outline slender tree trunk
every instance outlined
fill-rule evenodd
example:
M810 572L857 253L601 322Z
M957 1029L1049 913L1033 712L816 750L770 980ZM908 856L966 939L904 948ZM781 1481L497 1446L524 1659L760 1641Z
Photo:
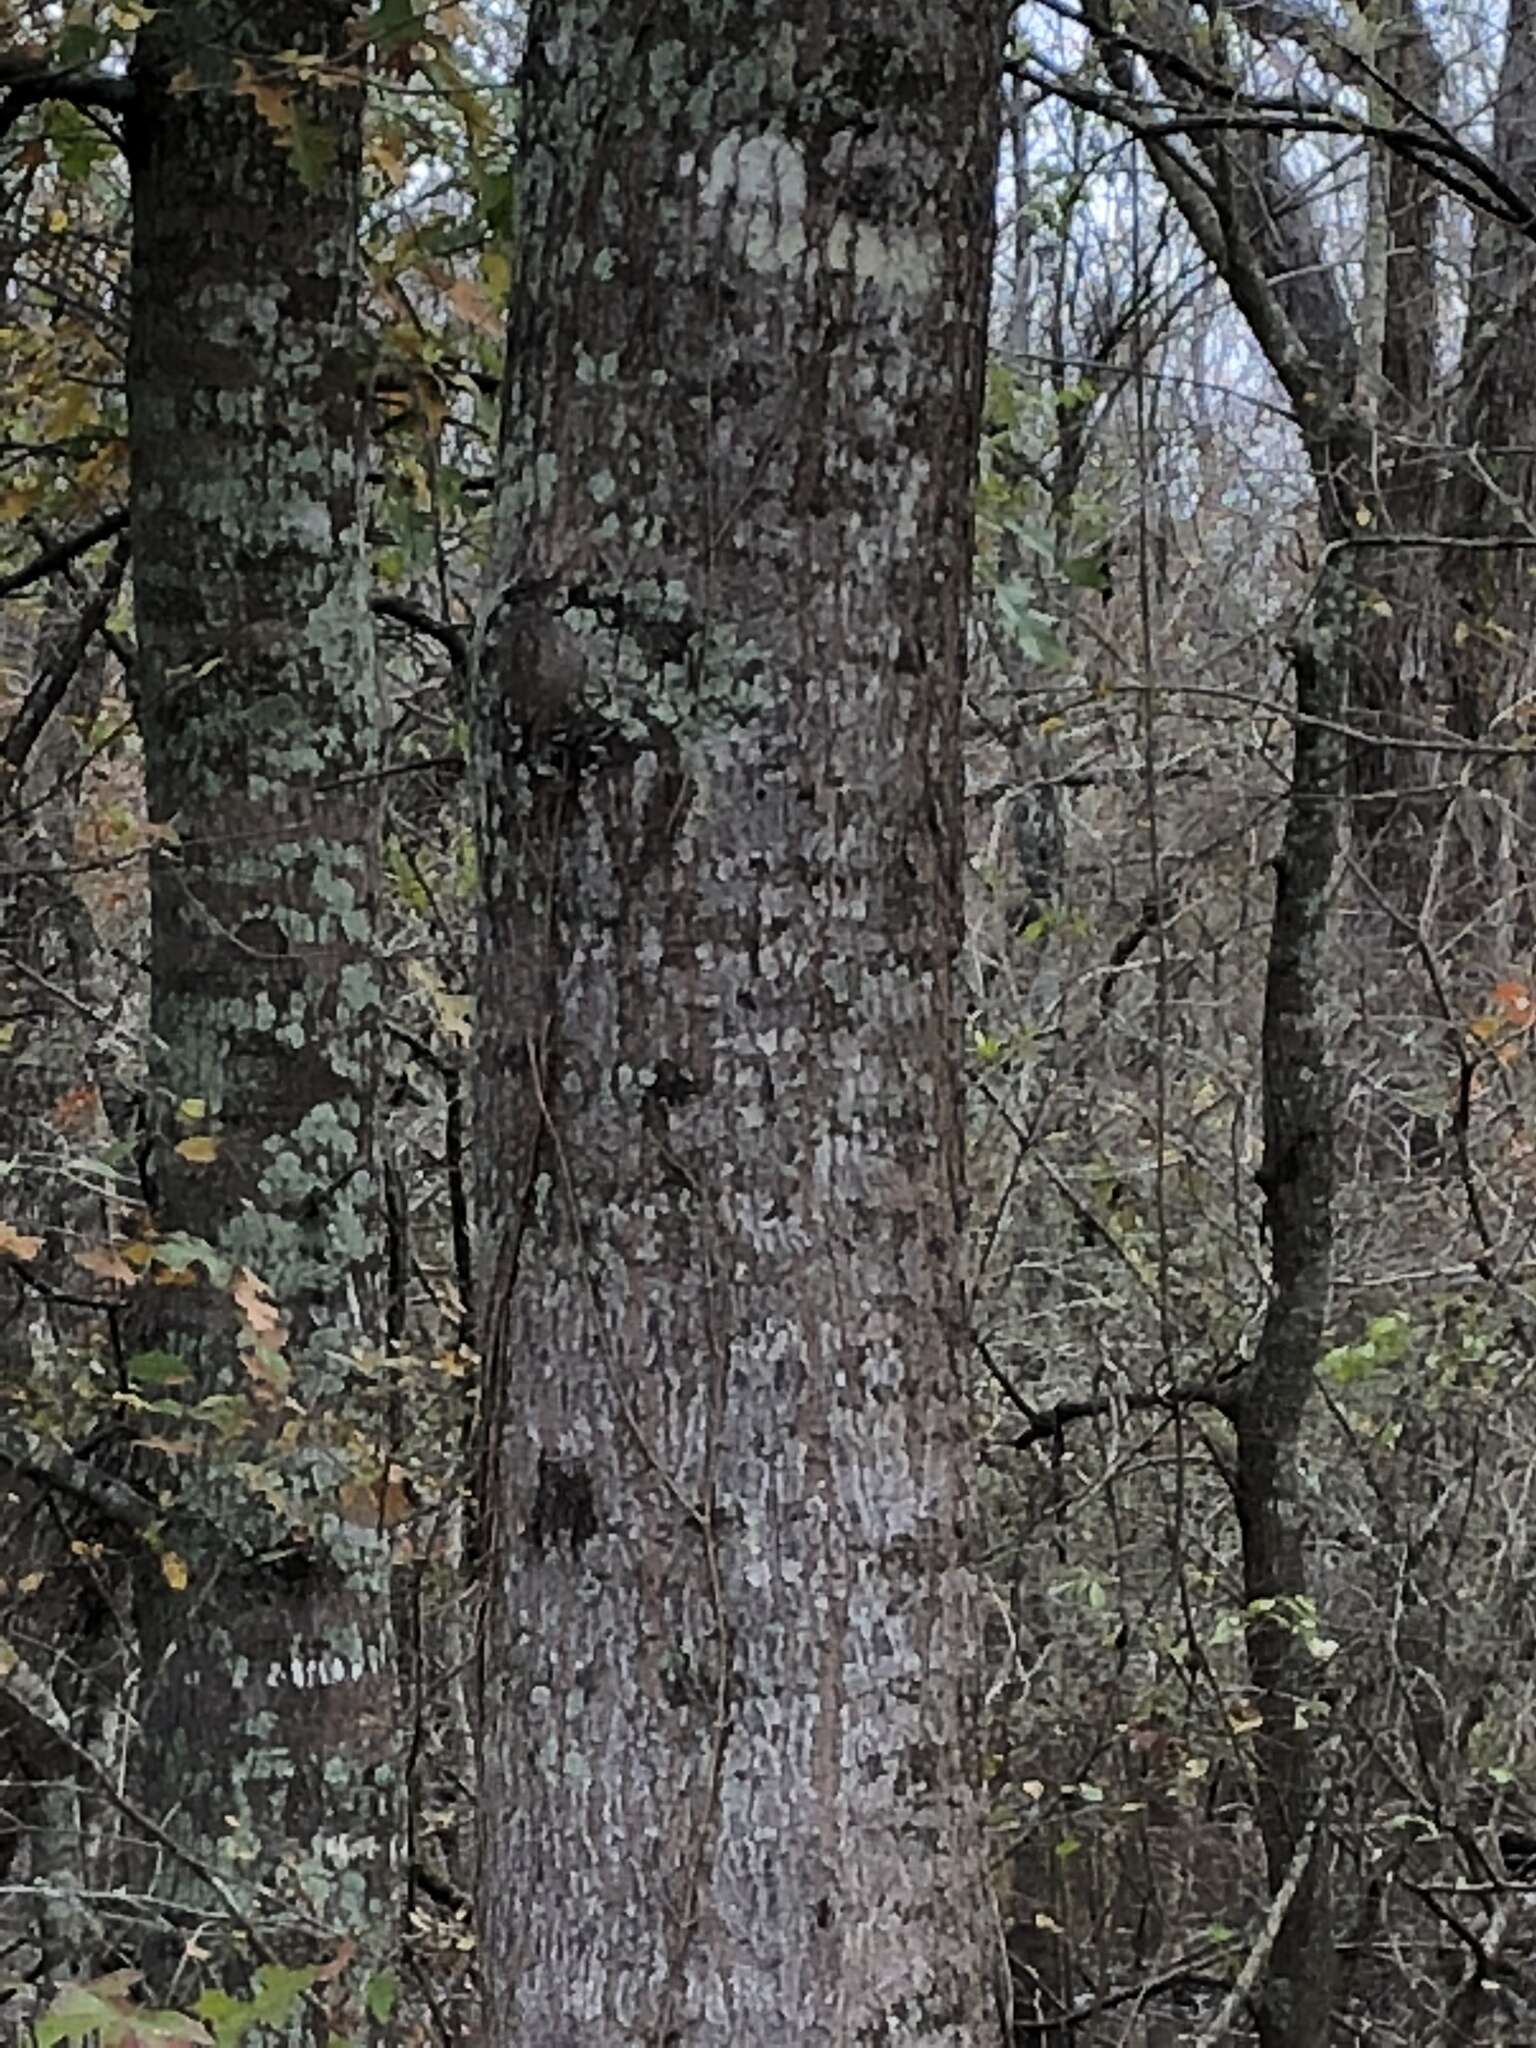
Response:
M216 1936L239 1913L257 1929L243 1951L305 1964L355 1942L366 1964L391 1946L397 1792L387 1549L369 1504L376 1429L361 1354L378 1340L383 1202L371 1135L380 975L373 946L372 768L379 724L366 600L356 325L361 91L349 68L350 0L285 0L253 10L230 0L169 0L141 34L130 140L135 212L129 386L141 731L151 819L166 835L152 870L151 1184L161 1249L138 1293L139 1343L179 1361L187 1419L155 1430L181 1447L140 1454L169 1501L162 1557L144 1557L137 1599L144 1648L143 1799L174 1845L157 1844L158 1898L213 1952L212 1975L238 1980L237 1945ZM292 52L326 62L318 83L298 87ZM173 1954L152 1943L145 1955L165 1992ZM296 2031L327 2038L314 2009Z
M786 7L549 3L532 9L523 82L522 199L496 558L477 684L486 912L480 997L491 1539L481 1901L488 2040L497 2044L986 2044L999 2037L975 1788L975 1635L959 1250L960 1142L951 966L958 936L958 731L1004 10L993 2Z
M1272 1292L1255 1357L1231 1412L1237 1434L1236 1502L1242 1539L1249 1665L1260 1726L1255 1732L1256 1798L1277 1925L1256 2001L1261 2048L1319 2048L1328 2040L1336 1969L1327 1770L1311 1701L1321 1678L1308 1599L1307 1520L1299 1492L1298 1437L1327 1327L1332 1271L1335 1102L1324 1017L1330 903L1340 849L1344 745L1337 729L1353 618L1336 603L1343 576L1326 579L1315 635L1296 651L1298 714L1290 805L1277 874L1263 1025L1264 1156L1260 1174L1272 1254Z

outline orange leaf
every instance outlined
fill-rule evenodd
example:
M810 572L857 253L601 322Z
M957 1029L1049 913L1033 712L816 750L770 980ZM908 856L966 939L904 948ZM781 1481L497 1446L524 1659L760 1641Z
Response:
M7 1223L0 1219L0 1253L6 1253L20 1261L31 1261L42 1248L44 1241L40 1236L23 1234Z
M1536 1005L1529 982L1518 979L1506 979L1495 986L1491 1000L1511 1024L1520 1029L1527 1029L1536 1019Z

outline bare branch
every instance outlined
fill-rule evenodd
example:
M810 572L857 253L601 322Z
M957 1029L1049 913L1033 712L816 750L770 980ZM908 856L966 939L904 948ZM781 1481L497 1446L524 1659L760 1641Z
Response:
M126 528L128 517L127 509L121 509L106 516L94 525L45 549L20 569L0 576L0 599L9 598L34 583L58 573L92 548L115 537Z

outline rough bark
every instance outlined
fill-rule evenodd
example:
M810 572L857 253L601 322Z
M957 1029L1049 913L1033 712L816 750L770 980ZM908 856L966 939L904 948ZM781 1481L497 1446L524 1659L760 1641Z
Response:
M1461 738L1515 740L1526 736L1529 717L1516 709L1531 697L1530 608L1536 581L1536 530L1531 509L1536 470L1536 377L1531 360L1530 317L1536 286L1536 245L1529 236L1488 217L1479 223L1473 252L1465 333L1449 438L1459 453L1444 489L1438 529L1449 537L1438 564L1441 599L1432 669L1442 677L1452 728ZM1447 881L1451 912L1465 925L1490 924L1505 958L1532 943L1531 862L1518 845L1528 843L1533 811L1524 761L1492 765L1478 763L1459 799ZM1494 117L1492 155L1515 189L1536 192L1536 9L1529 0L1511 0Z
M490 1568L481 1899L488 2038L492 2043L981 2044L998 2039L974 1774L974 1632L959 1263L960 1146L950 969L958 935L956 766L1003 12L992 0L778 9L550 0L532 10L523 83L523 187L496 557L477 678L486 914L480 999Z
M1320 1682L1307 1606L1306 1516L1299 1494L1298 1437L1327 1328L1332 1272L1335 1102L1324 1021L1329 906L1340 848L1344 748L1336 730L1351 618L1335 604L1319 617L1314 637L1296 650L1298 713L1290 803L1277 873L1262 1035L1264 1154L1260 1173L1272 1258L1271 1295L1256 1354L1231 1412L1237 1435L1236 1502L1242 1541L1249 1667L1259 1727L1255 1732L1256 1800L1273 1900L1285 1902L1255 2000L1261 2048L1312 2048L1327 2041L1336 1970L1326 1767L1315 1717L1308 1709Z
M288 0L256 10L219 0L173 0L142 31L129 136L134 205L129 391L139 716L151 821L170 832L153 859L148 1184L158 1239L197 1238L212 1254L159 1256L137 1292L138 1343L181 1361L186 1421L156 1431L194 1447L141 1454L167 1505L160 1558L143 1556L136 1601L145 1659L142 1798L175 1844L157 1847L155 1893L166 1913L197 1909L213 1975L233 1984L256 1952L299 1965L356 1942L364 1966L389 1950L394 1906L396 1771L387 1547L367 1503L379 1427L362 1365L379 1336L383 1201L372 1139L380 975L373 944L372 768L379 726L365 580L356 324L361 90L348 71L351 0ZM316 83L297 83L291 52L327 61ZM151 1941L144 1957L163 1995L168 1949ZM236 1913L257 1931L242 1944L227 1939ZM321 2013L309 2009L298 2030L325 2039Z

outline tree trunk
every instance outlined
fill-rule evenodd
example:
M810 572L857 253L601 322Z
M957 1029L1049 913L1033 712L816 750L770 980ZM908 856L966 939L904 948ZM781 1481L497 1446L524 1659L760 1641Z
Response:
M490 1564L481 1939L491 2043L984 2044L998 2038L975 1784L975 1633L960 1263L960 1132L951 968L958 935L958 747L1004 9L994 2L784 7L535 5L523 79L522 192L495 568L477 668L486 941L480 992Z
M143 1468L169 1496L162 1557L144 1557L137 1594L144 1649L143 1798L176 1847L156 1846L162 1907L213 1952L212 1975L238 1982L231 1916L256 1927L245 1954L310 1963L353 1941L366 1964L390 1948L394 1893L396 1746L387 1548L370 1501L382 1425L369 1400L365 1348L378 1342L383 1203L371 1136L381 978L373 943L372 769L379 727L365 582L356 324L361 91L350 70L351 0L286 0L254 11L225 0L172 0L142 32L129 137L135 207L129 385L140 723L151 820L166 833L152 865L151 1176L159 1250L138 1293L138 1342L177 1361L188 1417L155 1433L196 1447L142 1452ZM297 84L293 51L325 61L317 83ZM165 1992L171 1950L151 1942L144 1956ZM353 1969L334 1985L333 2024L353 2024L340 1993L361 1978ZM327 2038L318 2009L295 2023L299 2038Z
M1272 1255L1271 1295L1255 1356L1231 1410L1237 1436L1236 1503L1242 1539L1248 1659L1259 1726L1255 1732L1256 1800L1276 1924L1273 1946L1256 1995L1261 2048L1319 2048L1328 2040L1337 1960L1332 1914L1328 1779L1310 1701L1318 1690L1319 1671L1308 1599L1307 1518L1299 1489L1298 1436L1327 1329L1333 1259L1334 1095L1324 1018L1329 907L1340 849L1344 744L1337 728L1354 615L1335 598L1346 577L1325 580L1314 637L1295 652L1298 714L1290 804L1277 874L1262 1035L1265 1145L1260 1178Z
M1536 468L1536 379L1530 355L1531 310L1536 293L1536 247L1526 233L1488 216L1478 221L1452 434L1459 453L1444 489L1439 525L1449 541L1437 564L1441 602L1434 668L1443 681L1453 731L1464 739L1510 745L1529 739L1533 679L1529 612L1536 583L1536 530L1531 511ZM1489 762L1453 757L1448 780L1460 781L1446 866L1451 915L1480 937L1481 996L1491 968L1501 967L1536 940L1530 836L1536 817L1526 759ZM1529 190L1536 173L1536 7L1531 0L1510 0L1494 119L1492 156L1499 170L1517 190Z

